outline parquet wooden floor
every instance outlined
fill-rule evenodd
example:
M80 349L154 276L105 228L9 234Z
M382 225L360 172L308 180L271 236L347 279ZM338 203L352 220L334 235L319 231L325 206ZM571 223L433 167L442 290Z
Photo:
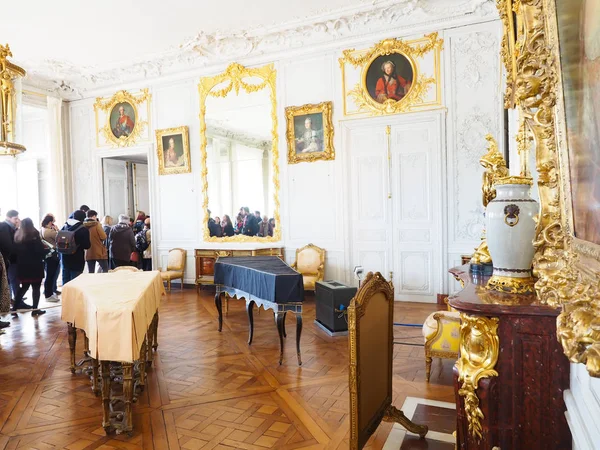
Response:
M283 365L278 365L278 336L271 311L255 314L255 332L252 347L247 345L247 318L243 301L231 301L222 334L217 331L217 315L211 291L186 290L169 293L160 308L159 345L154 366L149 370L146 389L134 406L134 436L106 436L101 426L101 400L93 395L87 376L70 374L66 325L60 319L60 307L49 309L43 317L35 318L28 313L9 318L12 324L0 338L0 449L60 449L79 450L102 449L269 449L347 449L349 428L348 367L347 337L330 338L314 325L315 311L313 297L307 295L302 338L303 365L298 367L295 355L295 321L293 316L287 318L288 336ZM431 383L425 383L423 347L396 344L394 354L394 404L400 407L407 396L453 402L451 361L434 362ZM398 303L395 308L396 322L421 323L436 306ZM422 344L420 328L395 327L396 341ZM370 450L381 449L392 426L383 423L367 446ZM82 354L83 339L78 339L78 355Z

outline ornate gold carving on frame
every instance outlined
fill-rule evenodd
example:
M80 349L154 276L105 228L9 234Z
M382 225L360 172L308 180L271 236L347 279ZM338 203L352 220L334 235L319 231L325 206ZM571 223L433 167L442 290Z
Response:
M516 73L516 59L517 51L515 15L513 12L513 0L496 0L496 5L501 19L503 23L504 32L501 44L501 49L500 54L506 70L506 89L504 101L505 109L514 108L514 88Z
M531 277L518 278L516 277L509 277L497 275L493 275L489 280L485 288L491 290L512 294L529 294L534 292L534 288L535 280Z
M278 127L276 92L276 71L272 63L258 68L248 68L233 62L223 73L210 77L202 77L198 85L200 108L200 132L203 191L204 229L204 241L211 242L275 242L281 239L280 205L279 194L280 187L279 172ZM272 153L274 196L274 212L273 216L276 224L273 236L262 237L238 235L229 237L211 237L208 228L208 196L206 118L206 100L208 96L215 97L225 97L233 90L237 94L241 88L248 93L256 92L265 89L269 90L271 102L272 136ZM243 80L252 77L260 78L262 82L255 84L248 83ZM229 83L223 88L215 91L211 89L222 83Z
M395 114L409 111L421 107L441 107L440 53L443 47L443 39L438 38L438 32L427 34L424 38L410 41L405 41L401 39L384 39L371 48L365 51L357 51L353 49L343 50L343 56L339 60L342 71L344 106L344 114L348 115L346 104L346 96L350 97L358 107L360 112L367 112L373 115ZM413 81L410 89L404 98L398 101L389 99L382 103L377 102L369 95L366 85L366 77L368 68L378 56L400 53L407 58L413 68ZM421 76L417 59L434 50L435 77L430 77ZM355 67L362 66L361 81L346 93L345 64L350 64ZM424 98L431 86L437 86L436 101L431 104L424 104Z
M516 68L514 88L515 103L523 120L523 133L531 133L535 142L540 212L536 229L534 267L534 275L538 277L535 288L540 301L553 307L562 307L562 311L557 320L557 335L570 362L585 364L591 376L600 377L600 327L597 322L600 315L600 246L575 238L573 231L572 196L570 181L566 118L561 75L556 7L553 0L511 0L519 24L516 51Z
M146 88L141 90L139 94L132 94L124 90L119 91L108 100L98 97L95 102L94 107L96 117L96 135L97 145L99 145L98 136L101 132L108 143L112 143L114 147L125 147L134 145L140 137L144 129L149 129L149 123L140 119L138 110L138 106L147 101L147 117L150 118L150 103L151 95L148 89ZM126 102L132 105L135 115L135 122L134 127L129 136L122 136L118 138L112 132L110 121L110 114L115 104ZM107 112L105 125L100 129L98 129L98 114L99 110Z
M159 175L191 173L190 151L189 146L189 133L187 125L178 127L165 129L155 131L157 143L157 156L159 168ZM165 167L164 158L164 150L162 140L163 136L182 134L183 154L185 157L185 165L181 167Z
M285 111L287 126L287 130L286 134L288 149L288 163L293 164L301 162L313 162L319 160L335 160L335 153L333 145L333 136L334 132L332 118L332 101L315 104L309 104L297 107L286 107ZM296 153L295 144L295 138L294 117L317 113L322 113L323 121L323 151L319 152Z
M392 284L386 280L379 272L375 273L369 272L362 283L356 295L351 301L348 312L349 352L350 356L349 371L350 413L350 450L360 450L379 424L381 420L399 423L411 432L423 437L427 434L429 427L415 424L405 416L403 412L392 406L392 379L393 343L393 324L394 292ZM373 417L370 417L363 429L359 429L359 413L361 415L359 393L359 382L369 381L361 377L360 364L360 355L359 351L361 337L368 340L368 332L361 336L360 322L366 311L372 298L379 293L385 296L389 310L387 315L388 323L382 323L389 331L388 347L384 349L374 348L373 351L384 351L389 359L389 376L387 380L387 396L382 401Z
M468 421L468 430L475 440L480 441L482 437L482 429L481 420L485 417L479 406L479 399L476 393L479 381L483 378L499 375L494 369L497 362L499 353L499 339L497 334L498 318L492 318L473 316L461 313L460 346L460 356L456 365L459 374L457 382L462 383L458 394L464 398L465 411Z

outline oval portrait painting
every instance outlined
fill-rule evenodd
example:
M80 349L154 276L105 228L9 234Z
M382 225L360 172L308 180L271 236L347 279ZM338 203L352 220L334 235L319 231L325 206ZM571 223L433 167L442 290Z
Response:
M117 138L127 137L131 134L135 127L136 120L134 107L128 102L120 102L113 107L110 113L110 124L113 135Z
M383 103L388 100L400 101L407 95L413 83L414 77L414 72L413 67L409 59L404 55L400 53L392 53L394 54L380 56L374 59L367 68L365 78L365 86L371 98L378 103Z

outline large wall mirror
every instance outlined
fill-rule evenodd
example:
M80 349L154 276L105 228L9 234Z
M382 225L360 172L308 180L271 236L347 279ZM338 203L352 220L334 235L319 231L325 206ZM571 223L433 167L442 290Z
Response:
M279 165L276 102L276 72L272 64L257 68L247 68L234 63L223 73L216 76L201 78L199 85L203 190L204 198L204 240L213 242L232 241L279 241L281 236L279 210Z

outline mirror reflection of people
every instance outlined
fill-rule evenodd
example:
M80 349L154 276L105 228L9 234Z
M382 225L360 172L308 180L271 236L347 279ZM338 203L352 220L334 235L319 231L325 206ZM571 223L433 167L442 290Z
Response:
M232 236L235 234L234 229L229 216L228 215L224 215L221 223L223 232L222 235L228 237Z
M267 215L263 216L262 220L259 225L259 229L258 236L260 237L264 237L273 236L273 228L267 216L265 216Z
M130 135L134 128L134 123L132 119L125 113L123 104L119 108L119 117L113 129L113 133L118 139L122 136L126 137Z
M375 91L377 102L382 103L389 99L395 100L397 101L402 99L407 93L410 90L411 82L396 74L396 65L390 60L383 62L381 67L382 75L377 81Z
M244 219L242 231L243 235L251 236L255 236L258 232L258 222L256 217L254 214L250 214L250 211L248 207L243 207L244 215Z
M304 129L302 135L296 139L296 153L304 153L317 152L322 151L321 144L322 140L321 138L322 134L322 130L317 130L313 129L312 120L310 117L307 117L304 122Z
M168 141L169 146L164 152L165 167L177 167L182 166L185 164L184 160L184 156L182 155L178 157L175 148L175 141L172 136Z

